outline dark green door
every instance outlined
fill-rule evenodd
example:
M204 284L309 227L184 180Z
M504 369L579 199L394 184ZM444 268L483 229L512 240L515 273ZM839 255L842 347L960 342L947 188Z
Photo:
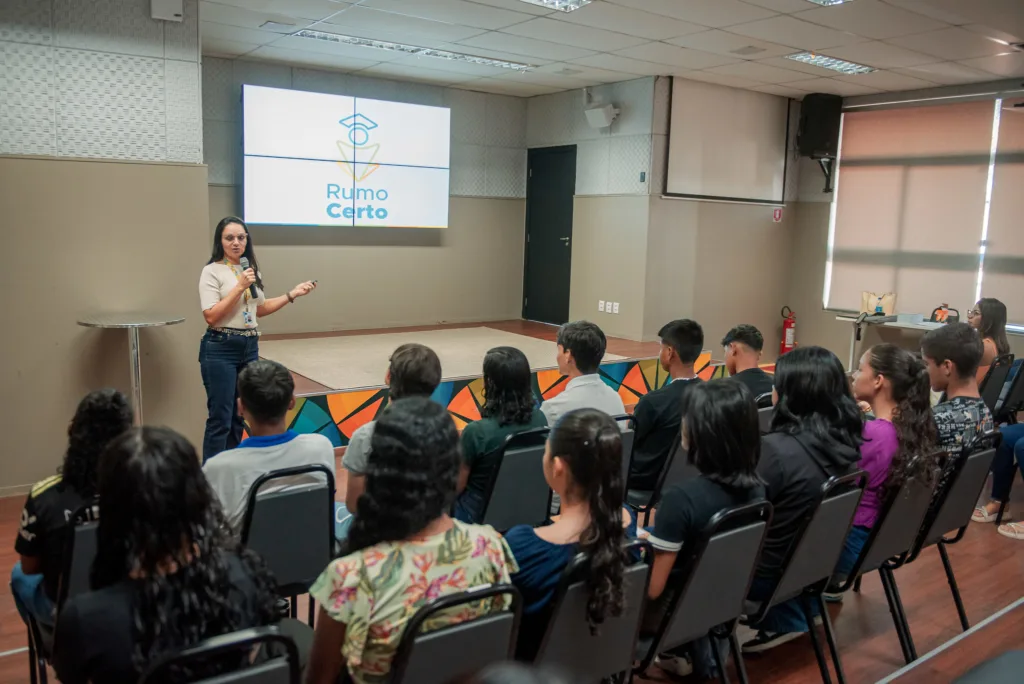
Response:
M574 146L528 149L528 172L526 222L526 256L525 261L523 319L562 325L568 321L572 243L573 198L575 192L576 150Z

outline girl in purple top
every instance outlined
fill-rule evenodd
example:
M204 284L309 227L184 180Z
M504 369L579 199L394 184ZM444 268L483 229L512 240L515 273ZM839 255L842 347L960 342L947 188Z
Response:
M909 478L927 479L933 476L936 464L931 457L936 448L937 432L930 405L930 385L926 366L917 356L892 344L881 344L871 348L863 354L853 380L853 391L857 400L868 403L876 419L865 423L859 465L868 475L868 483L858 508L842 555L836 569L836 581L846 577L852 569L889 493L898 488Z

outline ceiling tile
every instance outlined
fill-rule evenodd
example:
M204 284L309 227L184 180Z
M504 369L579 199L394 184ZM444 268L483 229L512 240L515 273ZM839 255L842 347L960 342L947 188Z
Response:
M462 0L416 0L412 2L405 0L364 0L359 7L388 11L393 13L449 23L487 29L498 29L532 19L534 15L500 9Z
M486 79L478 79L461 84L451 86L460 89L523 97L530 97L558 92L562 89L508 80Z
M689 80L699 81L717 84L737 88L751 88L759 84L759 82L748 79L727 74L716 73L709 71L688 71L677 75L681 78Z
M755 82L765 84L775 84L806 80L806 74L791 70L779 68L755 62L747 61L713 68L705 71L748 79Z
M431 83L441 85L448 85L473 81L480 77L469 74L460 74L452 72L428 69L410 65L396 65L394 62L376 65L357 72L364 76L377 76L408 81Z
M779 84L773 84L769 85L762 85L753 87L753 90L780 96L787 97L800 100L809 92L802 89L794 87L793 84L777 85Z
M541 66L530 71L531 74L550 74L575 78L592 82L610 83L622 81L631 77L631 75L620 71L609 70L568 62L556 62Z
M603 53L577 59L569 60L574 64L578 64L636 75L665 75L671 70L664 65L642 60L639 60L608 53Z
M308 26L313 20L296 18L289 15L264 12L256 12L229 5L203 0L199 6L200 21L210 22L252 29L258 29L266 21L271 20L294 25L296 30Z
M961 13L949 8L941 8L936 5L936 0L888 0L889 4L924 15L942 22L955 25L970 23L966 16ZM964 2L958 0L961 9L969 3L976 0L968 0Z
M806 10L808 5L806 0L744 0L744 2L778 12L787 13L793 13Z
M965 29L980 34L989 38L1003 41L1006 43L1017 43L1024 42L1024 30L1020 34L1008 33L1004 30L997 30L981 24L970 24L962 27Z
M210 0L209 4L228 5L259 13L276 14L311 20L320 20L349 8L355 0Z
M1003 77L1019 77L1024 76L1024 52L1014 52L1007 54L972 59L960 61L962 65L978 69Z
M535 67L544 65L559 61L554 59L548 59L532 56L504 52L477 47L468 46L455 43L451 43L444 46L446 50L468 54L475 56L486 57L501 60L526 63Z
M509 72L492 78L494 80L506 80L526 84L532 84L562 89L562 90L577 89L593 85L599 81L588 79L583 79L566 76L538 72L518 73Z
M881 39L935 30L947 27L945 23L874 0L858 0L837 6L821 7L794 14L794 17L814 23L872 38Z
M202 53L204 56L235 57L244 55L260 47L259 45L239 42L213 39L205 36L202 39Z
M794 49L790 47L767 42L717 29L713 29L672 39L667 42L683 47L744 59L756 59L793 53ZM747 54L736 54L732 51L751 47L760 49L760 51Z
M879 68L887 68L911 66L930 63L936 61L933 56L920 53L879 41L868 42L832 48L825 51L828 56L846 60Z
M877 93L882 91L878 89L841 81L830 78L821 78L798 82L792 85L801 89L807 89L811 92L819 92L835 94L844 96L851 96Z
M482 29L434 21L355 6L331 17L317 28L356 36L411 43L435 47L438 42L457 41L483 33ZM432 41L433 45L426 44Z
M269 43L281 37L280 34L264 31L204 21L200 23L200 34L204 39L208 37L214 40L221 40L262 45Z
M731 27L731 32L806 50L822 49L865 41L865 39L856 35L800 20L788 15L782 15L772 18Z
M801 62L780 57L775 57L756 60L759 63L800 72L810 76L829 77L835 75L834 71Z
M738 57L729 57L680 47L659 42L652 43L617 51L616 54L637 59L690 69L702 69L740 61Z
M523 12L534 15L549 15L557 13L557 11L537 5L523 2L520 0L472 0L473 2L499 8Z
M710 27L720 27L767 18L775 15L772 11L736 0L608 0L620 5L659 14Z
M993 77L992 74L954 62L937 63L892 69L894 72L930 81L938 84L949 85L990 81Z
M942 30L890 39L888 42L913 50L938 57L944 60L957 61L1000 54L1009 51L1006 46L978 34L959 27L952 27Z
M262 46L246 56L250 59L305 66L316 66L353 71L373 66L379 62L370 59L360 59L339 55L332 55L321 52L304 51L281 48L274 46Z
M838 80L884 91L892 91L913 90L934 87L935 83L910 76L889 71L882 70L865 74L849 75L840 75L836 77Z
M645 43L646 39L615 32L559 21L545 17L541 17L506 28L501 32L536 39L545 40L597 51L612 51Z
M1019 35L1024 34L1024 13L1020 0L927 0L927 5L938 12L945 12L957 17L963 17L965 21L949 22L960 24L981 24Z
M706 30L704 26L682 21L668 17L605 2L595 2L577 11L557 14L554 18L565 22L576 23L592 27L610 30L654 40L662 40Z
M497 32L491 32L483 35L460 41L460 45L498 50L503 52L531 57L537 57L554 60L569 60L586 56L593 53L593 51L554 42L539 40Z
M272 44L275 47L306 52L315 52L331 56L351 58L374 62L386 62L401 58L406 55L400 52L353 45L343 44L320 40L293 36L282 36Z
M467 74L479 77L495 77L508 73L516 73L509 69L473 63L426 56L406 56L388 63L398 66L406 66L462 74Z

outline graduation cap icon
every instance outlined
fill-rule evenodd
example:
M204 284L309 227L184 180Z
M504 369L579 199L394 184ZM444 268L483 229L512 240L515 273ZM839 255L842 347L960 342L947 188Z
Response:
M340 119L339 123L349 129L348 136L353 145L358 146L364 145L369 139L369 131L377 127L379 125L368 117L359 113Z

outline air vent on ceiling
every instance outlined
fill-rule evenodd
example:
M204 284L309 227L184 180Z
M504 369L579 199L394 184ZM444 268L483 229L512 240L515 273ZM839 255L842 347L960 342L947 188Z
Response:
M765 48L749 45L751 46L746 46L730 51L733 54L744 56L753 55L765 51Z
M560 75L564 75L569 76L579 74L584 72L582 70L565 67L555 72Z
M259 28L269 31L281 33L292 33L297 27L296 25L269 20L263 23Z

